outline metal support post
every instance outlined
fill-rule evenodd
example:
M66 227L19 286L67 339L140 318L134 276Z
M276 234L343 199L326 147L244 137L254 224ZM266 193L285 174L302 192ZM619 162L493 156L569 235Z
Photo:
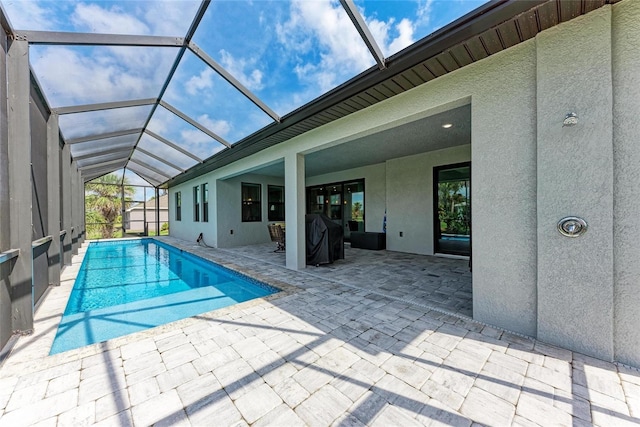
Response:
M122 237L125 237L126 230L125 225L125 189L124 180L121 186L121 219Z
M83 203L84 199L84 183L82 179L81 172L80 170L75 170L74 172L76 175L76 196L75 200L76 206L76 213L77 245L78 249L81 245L83 240L84 207Z
M80 245L84 242L86 238L86 202L85 198L86 196L86 192L84 180L80 172L81 195L80 193L81 211L81 234Z
M9 281L11 288L11 307L12 329L14 333L27 333L33 330L32 247L32 208L31 149L30 111L30 74L28 56L29 47L27 40L13 40L9 45L7 58L8 100L7 122L8 138L8 175L10 205L9 209L10 235L10 247L19 250L19 254L9 275Z
M47 251L48 265L48 278L49 284L56 285L60 285L60 240L59 238L60 232L60 154L58 116L51 114L47 122L47 202L48 206L47 225L47 231L45 234L54 236Z
M147 213L147 202L146 193L147 187L144 187L143 190L143 234L148 237L148 232Z
M72 209L71 184L71 169L70 146L66 143L62 150L60 162L61 173L62 207L61 220L62 218L62 227L66 232L62 241L64 256L64 265L71 265L72 247L72 234L71 230L73 227Z
M76 169L76 163L74 160L71 164L70 178L71 184L70 188L71 192L71 212L70 210L72 221L71 233L72 245L72 254L75 255L78 253L78 237L79 227L77 203L78 195L79 191L78 190L79 187L78 182L78 175Z
M156 236L160 236L160 205L159 207L160 202L159 189L158 187L154 187L155 193L155 198L156 202L155 207L155 212L156 232Z

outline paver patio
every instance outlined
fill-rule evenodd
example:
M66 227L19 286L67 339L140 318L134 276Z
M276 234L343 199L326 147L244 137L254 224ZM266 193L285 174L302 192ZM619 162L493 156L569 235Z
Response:
M51 356L47 356L82 256L74 257L74 264L64 270L62 286L52 288L38 311L35 334L20 338L0 370L0 426L157 425L356 426L469 425L576 425L619 426L640 424L640 371L599 360L472 321L461 314L445 314L441 306L430 309L424 298L411 302L406 290L418 269L410 268L408 276L395 267L394 255L402 262L418 265L422 260L403 254L389 254L394 266L383 271L358 260L341 272L338 263L332 268L312 268L299 272L285 269L278 258L260 260L247 248L215 250L168 238L170 243L283 288L284 292L102 343ZM443 261L459 265L460 273L445 273L463 277L465 261ZM369 256L350 251L353 259Z

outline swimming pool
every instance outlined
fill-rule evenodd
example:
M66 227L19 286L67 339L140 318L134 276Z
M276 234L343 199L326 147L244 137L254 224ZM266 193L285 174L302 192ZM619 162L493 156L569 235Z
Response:
M278 289L225 268L214 263L153 239L138 239L90 243L70 296L50 352L54 354L121 336L206 312L275 293Z

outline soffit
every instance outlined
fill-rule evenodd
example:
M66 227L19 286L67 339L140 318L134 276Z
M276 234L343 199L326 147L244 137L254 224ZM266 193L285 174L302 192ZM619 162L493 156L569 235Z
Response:
M179 184L200 175L214 170L360 110L364 109L451 72L500 52L534 37L540 32L620 0L542 0L523 0L519 1L493 2L464 17L387 59L385 69L381 70L373 68L286 117L279 123L273 124L240 142L231 150L219 153L186 173L169 180L166 184L170 186Z

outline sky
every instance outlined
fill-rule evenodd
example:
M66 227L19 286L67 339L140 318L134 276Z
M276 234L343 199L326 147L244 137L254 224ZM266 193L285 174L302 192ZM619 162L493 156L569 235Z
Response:
M273 1L269 0L229 0L211 2L193 39L196 44L280 116L284 116L371 67L375 62L338 0ZM178 53L178 48L30 46L30 63L51 106L56 107L157 97ZM14 29L146 35L184 36L199 6L200 1L158 0L91 1L47 0L3 0L2 4ZM162 98L232 144L274 121L188 50ZM355 0L356 5L385 56L390 56L483 4L485 0ZM66 139L120 129L143 127L151 107L134 107L100 112L61 116L60 126ZM205 160L225 147L163 108L157 108L148 128ZM185 168L197 162L145 135L140 146ZM156 162L174 177L180 171Z

